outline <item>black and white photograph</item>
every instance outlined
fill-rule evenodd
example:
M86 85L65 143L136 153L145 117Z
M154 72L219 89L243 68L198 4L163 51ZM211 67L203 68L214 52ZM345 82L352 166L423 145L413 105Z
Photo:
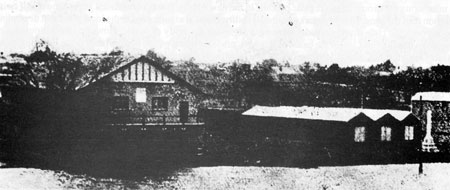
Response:
M131 189L150 189L225 190L229 189L318 190L405 189L444 190L450 187L450 2L443 0L430 1L410 0L367 0L317 1L298 0L75 0L0 0L0 190Z

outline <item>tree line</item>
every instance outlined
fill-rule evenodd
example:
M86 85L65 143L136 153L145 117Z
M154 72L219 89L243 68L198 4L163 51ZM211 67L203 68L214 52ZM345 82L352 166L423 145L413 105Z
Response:
M267 59L252 65L237 60L230 63L208 64L206 68L201 68L191 60L180 64L175 72L217 99L230 98L235 101L234 106L249 107L256 104L261 105L286 105L299 106L303 105L378 108L409 109L410 97L418 91L450 91L450 66L438 65L429 68L415 67L409 67L405 70L399 70L390 60L367 67L359 66L352 66L342 67L335 63L330 66L307 62L297 65L286 63L280 63L273 59ZM292 67L298 72L280 80L275 77L274 68Z
M359 66L351 66L343 67L336 63L327 66L316 63L305 62L300 64L281 63L274 59L268 59L252 64L236 60L229 63L204 64L196 63L194 58L175 64L150 49L146 55L173 72L199 88L209 95L209 105L226 107L245 108L255 105L286 105L299 106L303 105L322 106L334 106L380 108L393 108L408 109L410 98L414 93L421 91L450 91L450 66L436 65L429 68L415 67L409 67L405 70L399 70L390 60L367 67ZM12 54L11 56L23 58L26 62L22 64L6 63L10 70L1 72L11 74L12 78L3 79L1 83L20 87L39 88L59 92L73 93L81 87L88 85L106 73L124 63L131 61L132 57L116 47L110 53L99 54L87 54L59 53L51 49L45 40L37 43L34 51L27 55L19 54ZM295 73L281 74L273 70L278 69L289 68L295 70Z

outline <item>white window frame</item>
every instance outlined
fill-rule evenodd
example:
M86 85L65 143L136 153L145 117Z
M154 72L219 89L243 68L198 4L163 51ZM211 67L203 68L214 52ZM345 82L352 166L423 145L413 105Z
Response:
M392 128L389 126L382 126L381 129L381 141L391 141L392 139Z
M357 126L359 127L355 127L355 131L354 140L356 142L365 142L366 136L366 130L365 126Z
M146 88L136 88L136 90L135 99L137 103L143 103L147 102L147 95Z
M405 140L414 140L414 126L405 126Z

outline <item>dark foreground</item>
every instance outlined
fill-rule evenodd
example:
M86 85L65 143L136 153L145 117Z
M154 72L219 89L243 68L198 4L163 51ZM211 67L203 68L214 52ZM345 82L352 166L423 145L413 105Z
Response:
M354 148L344 151L337 146L301 143L277 139L266 139L260 142L243 140L239 141L219 138L200 129L181 134L171 133L144 133L140 132L132 133L128 132L100 133L94 135L89 138L65 139L58 138L50 139L40 138L28 139L22 138L16 141L2 141L0 161L6 163L6 167L25 167L65 171L72 174L86 174L94 177L133 180L141 180L147 178L162 180L188 168L192 168L208 166L268 166L304 168L315 168L319 166L335 166L389 164L397 164L427 162L448 162L450 158L447 154L422 154L416 153L408 155L397 155L393 152L373 152L369 153Z

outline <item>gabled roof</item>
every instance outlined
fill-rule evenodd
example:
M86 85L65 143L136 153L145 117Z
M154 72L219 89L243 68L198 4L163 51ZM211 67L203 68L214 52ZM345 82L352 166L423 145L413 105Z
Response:
M389 113L376 120L377 125L388 125L398 123L402 121L403 120L399 120L394 117ZM407 117L403 118L404 119Z
M162 66L152 59L148 58L144 56L142 56L129 62L121 65L107 73L106 73L99 77L96 81L92 82L89 86L99 82L107 80L110 77L119 72L120 72L129 66L135 64L139 62L142 62L147 63L151 65L180 84L186 87L192 91L197 93L204 94L201 90L197 88L181 78L177 76L168 70L162 67ZM83 88L87 87L85 86L86 87L81 87Z
M266 117L289 118L311 120L337 121L342 122L348 122L357 117L362 117L363 114L372 120L372 121L376 121L388 115L394 118L399 121L401 121L408 117L412 113L408 111L397 110L381 109L373 109L351 108L329 107L315 107L301 106L303 107L283 106L274 107L266 106L254 106L254 107L244 112L242 115L251 116Z
M412 96L411 101L421 101L419 100L426 101L441 101L450 102L450 92L440 92L430 91L428 92L419 92Z

